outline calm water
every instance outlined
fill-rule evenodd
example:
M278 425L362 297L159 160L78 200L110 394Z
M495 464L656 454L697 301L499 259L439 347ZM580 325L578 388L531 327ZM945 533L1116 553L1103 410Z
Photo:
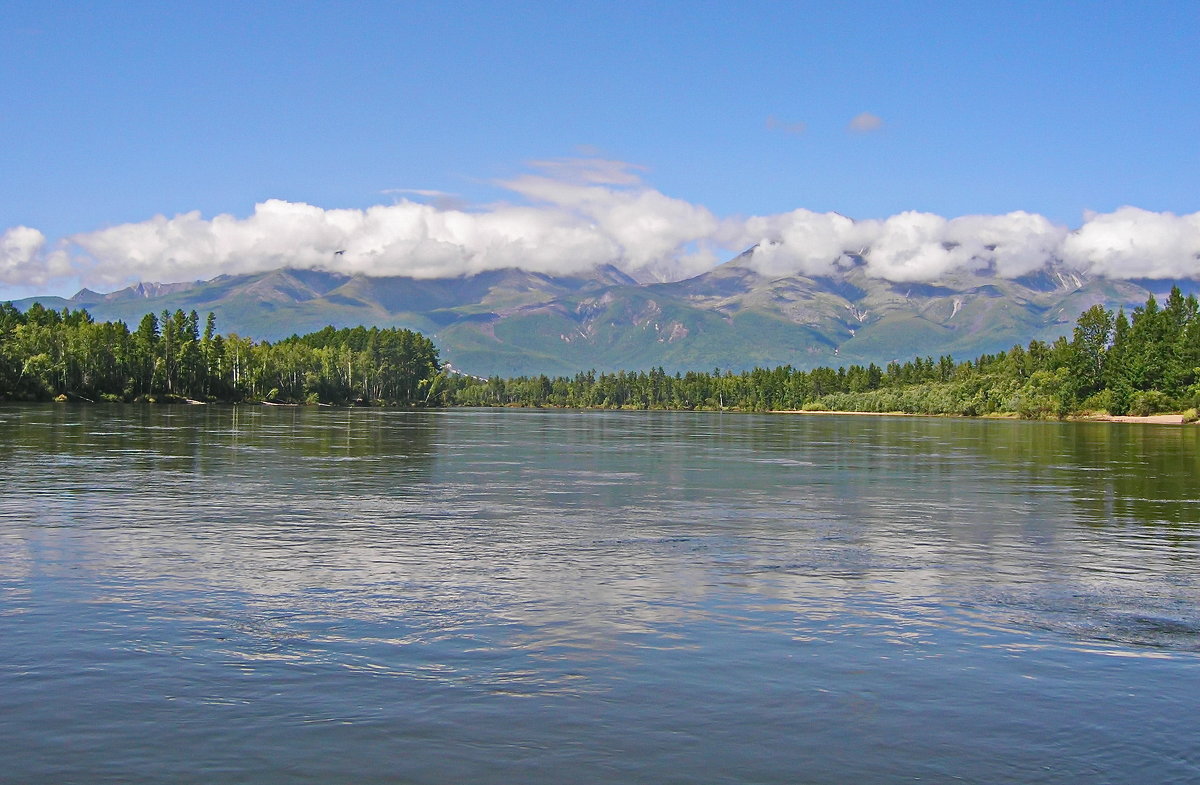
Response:
M699 783L1001 782L1195 783L1200 777L1200 428L885 418L651 413L107 407L0 406L0 781L27 783Z

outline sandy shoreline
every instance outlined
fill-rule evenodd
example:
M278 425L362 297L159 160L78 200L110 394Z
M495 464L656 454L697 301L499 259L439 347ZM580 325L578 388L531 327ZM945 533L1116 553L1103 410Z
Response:
M1184 425L1183 414L1158 414L1160 415L1140 416L1090 415L1075 417L1068 417L1066 421L1079 422L1103 422ZM949 415L919 414L900 412L865 412L824 410L818 411L788 410L772 410L768 413L777 414L827 415L885 416L890 417L950 417L957 416L966 417L966 415ZM1015 418L1001 418L975 417L969 419L1017 419Z
M1157 424L1184 424L1183 415L1179 414L1160 414L1147 416L1117 416L1111 415L1091 416L1075 418L1079 421L1120 422Z

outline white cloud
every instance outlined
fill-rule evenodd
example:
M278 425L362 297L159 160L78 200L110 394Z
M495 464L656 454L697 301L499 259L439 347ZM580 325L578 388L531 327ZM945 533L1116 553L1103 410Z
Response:
M430 198L456 198L457 194L438 190L409 188L389 188L381 191L380 193L390 195L412 195Z
M1107 214L1090 214L1081 228L1068 235L1062 245L1063 259L1078 267L1104 276L1120 278L1200 278L1200 213L1178 216L1168 212L1156 213L1127 205Z
M45 243L45 236L38 230L23 225L8 229L0 238L0 282L9 283L23 283L27 277L41 271L39 266L32 264Z
M40 230L24 226L8 228L0 237L0 284L20 286L43 285L55 280L68 277L72 274L71 261L65 249L60 247L47 250L45 237Z
M183 280L209 278L219 273L244 273L283 267L330 269L378 276L449 277L508 267L563 274L578 273L607 262L665 280L712 267L712 252L703 246L718 224L708 209L666 196L642 184L633 167L613 160L574 159L536 163L537 168L554 174L526 174L502 184L533 205L499 205L475 212L403 200L362 210L324 208L272 199L257 205L249 218L219 215L208 221L195 212L108 228L70 238L93 261L83 273L87 280L109 286L132 280Z
M524 175L504 183L505 187L552 210L562 211L564 218L583 221L612 241L615 252L608 261L615 261L632 271L648 271L662 279L678 277L674 262L685 260L681 248L710 238L718 228L718 220L707 208L667 196L643 185L626 169L606 166L600 169L587 169L571 172L575 176L569 179L539 175ZM616 188L603 183L619 182L628 187ZM692 267L684 261L683 268Z
M766 127L770 130L778 130L788 134L799 135L807 132L807 123L798 121L796 122L790 122L782 120L774 115L770 115L766 121Z
M847 264L850 256L862 254L869 275L896 281L930 281L954 271L990 269L1003 277L1016 277L1041 267L1056 254L1066 230L1037 215L1019 212L1001 216L966 216L950 220L929 213L907 212L882 220L855 221L838 214L799 210L780 215L749 218L726 226L726 238L731 244L756 246L749 264L765 275L826 275Z
M784 276L789 274L825 275L834 271L835 265L849 253L855 253L862 249L868 239L865 225L835 213L818 213L800 209L788 213L769 216L756 216L739 221L727 222L723 230L726 243L735 247L755 246L748 264L764 275Z
M114 227L71 238L96 261L86 277L112 285L125 280L185 280L210 277L219 273L244 273L284 267L327 269L378 276L451 277L505 266L548 272L578 272L614 258L618 249L596 229L550 211L524 207L504 207L480 214L438 208L406 201L362 210L327 210L311 205L272 200L257 205L253 214L244 220L222 214L206 222L197 212Z
M531 162L528 166L542 171L549 177L560 181L581 184L629 186L641 186L639 171L645 171L646 167L626 162L598 157L578 157L574 158L540 160Z
M962 265L963 260L951 252L944 239L949 223L945 218L934 214L909 211L893 216L882 222L869 222L878 225L878 232L871 242L867 257L869 271L872 275L894 281L916 282L934 280Z
M1047 260L1058 255L1060 245L1068 232L1066 228L1052 223L1043 216L1020 211L998 216L965 216L953 219L946 226L943 241L953 246L951 253L955 258L957 266L967 268L986 266L1005 278L1019 277L1042 267Z
M883 126L884 122L880 117L868 112L863 112L851 119L848 126L850 130L861 133L871 132L879 129Z
M509 267L554 274L576 274L609 262L639 277L673 280L701 273L745 249L756 249L743 263L771 276L831 274L861 260L867 274L896 281L931 281L959 271L990 270L1005 278L1033 271L1055 258L1080 269L1112 277L1200 277L1200 214L1181 216L1126 207L1107 214L1091 215L1073 232L1036 214L970 215L950 219L929 213L906 212L881 220L854 220L842 215L801 209L774 215L719 218L703 206L668 196L644 184L637 167L607 159L581 158L537 162L534 170L500 183L519 201L469 210L440 203L427 204L404 200L365 209L331 209L273 199L257 204L250 216L179 214L82 233L50 245L39 230L18 225L0 235L0 284L28 287L79 279L87 286L113 288L136 281L183 281L286 267L332 270L376 276L450 277Z

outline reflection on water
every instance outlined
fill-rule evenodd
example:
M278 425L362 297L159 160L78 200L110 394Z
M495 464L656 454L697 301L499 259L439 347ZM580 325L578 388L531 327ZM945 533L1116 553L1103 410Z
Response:
M1196 504L1200 429L1114 425L667 413L476 411L419 412L291 408L0 406L0 733L20 743L0 753L0 766L21 781L476 782L820 782L926 780L1166 782L1200 778L1189 685L1200 675L1200 508Z

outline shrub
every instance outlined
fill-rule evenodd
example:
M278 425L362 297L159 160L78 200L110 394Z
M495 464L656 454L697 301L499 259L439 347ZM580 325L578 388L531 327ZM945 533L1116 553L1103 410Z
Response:
M1156 390L1134 392L1131 396L1128 411L1132 416L1147 416L1158 413L1169 411L1174 408L1174 401L1163 392Z
M1200 409L1200 382L1189 386L1182 394L1182 401L1184 406L1191 408L1196 408ZM1196 370L1200 373L1200 368Z
M1113 400L1112 391L1105 389L1090 396L1080 403L1080 411L1092 413L1103 413L1111 412L1113 405Z

